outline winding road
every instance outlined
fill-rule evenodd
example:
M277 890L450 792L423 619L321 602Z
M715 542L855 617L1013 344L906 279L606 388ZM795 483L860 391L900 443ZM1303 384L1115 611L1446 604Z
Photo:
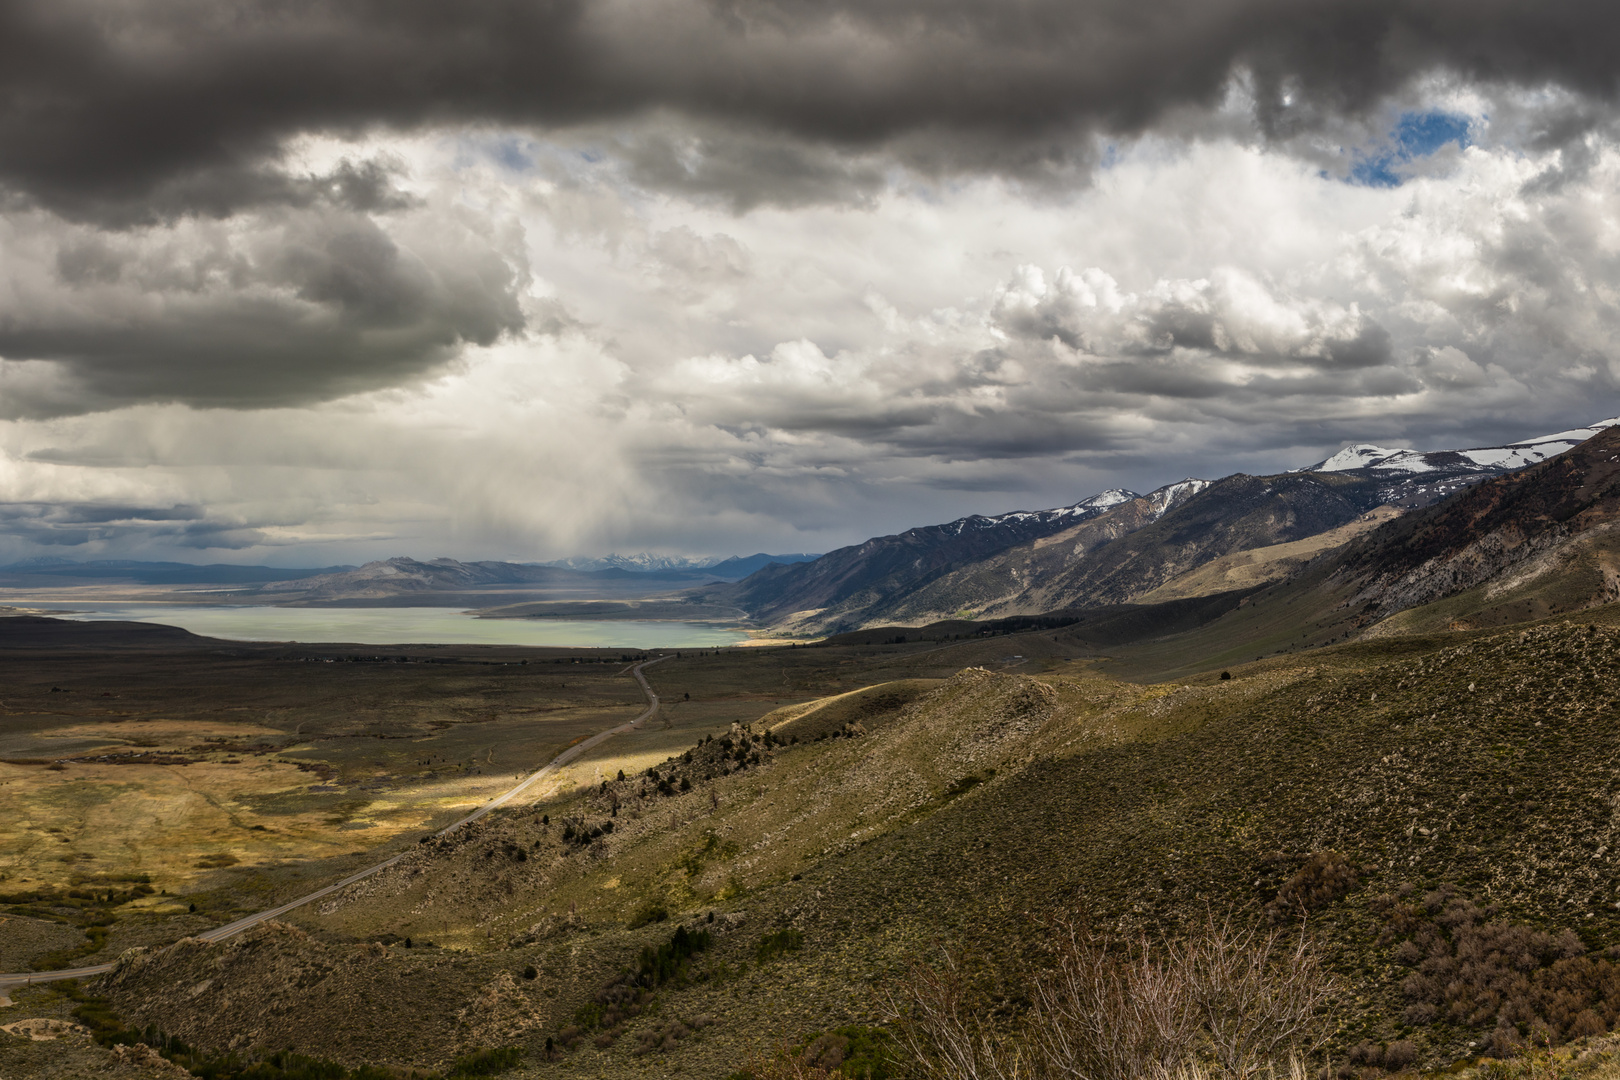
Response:
M647 708L634 719L599 733L571 746L512 788L434 834L435 837L444 836L478 819L509 802L537 783L613 736L636 730L656 714L660 702L643 673L643 669L670 657L666 654L630 667L647 700ZM408 854L407 849L373 866L350 875L330 885L279 906L244 917L194 936L200 940L214 942L226 940L266 920L275 918L326 896L395 864ZM81 968L29 973L0 973L0 999L6 998L10 989L18 986L105 974L115 966L110 962Z

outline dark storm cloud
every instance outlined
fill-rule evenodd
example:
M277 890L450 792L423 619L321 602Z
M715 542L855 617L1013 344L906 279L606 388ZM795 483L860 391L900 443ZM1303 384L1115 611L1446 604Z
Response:
M1273 133L1289 135L1328 116L1356 112L1431 71L1529 86L1556 84L1593 99L1611 97L1620 11L1596 0L1526 4L1516 0L1092 0L862 0L858 3L541 0L15 0L0 7L0 178L66 213L114 220L188 208L216 214L257 201L298 198L297 185L276 177L280 147L295 133L456 122L551 125L618 117L657 106L847 147L909 142L920 160L1030 167L1065 156L1075 129L1142 130L1173 108L1212 103L1239 68L1253 76L1262 120ZM648 159L641 167L655 174L669 164ZM997 144L987 159L979 142Z
M140 506L85 503L0 503L0 535L45 548L68 548L112 540L162 543L188 549L242 549L266 544L268 538L262 530L246 525L209 520L207 509L193 505L165 506Z
M803 206L834 198L853 203L867 201L884 186L884 171L872 162L840 153L826 146L776 138L760 132L733 128L693 133L656 130L621 139L629 179L643 187L698 198L713 197L742 212L767 203L779 207Z
M0 356L25 365L0 385L0 417L68 414L144 401L180 401L203 406L255 407L300 404L407 380L442 365L467 344L487 345L526 324L515 295L519 277L508 263L473 236L441 228L415 248L405 247L364 213L287 212L245 230L180 230L152 243L152 237L69 229L39 214L13 232L21 247L54 246L54 263L32 267L17 259L10 272L36 299L0 312ZM28 361L48 361L55 369L28 379Z

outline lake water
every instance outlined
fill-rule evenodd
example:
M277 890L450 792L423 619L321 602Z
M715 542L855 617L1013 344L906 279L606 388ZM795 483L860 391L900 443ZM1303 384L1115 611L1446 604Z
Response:
M176 626L203 636L242 641L295 641L304 643L407 644L488 644L567 647L679 648L718 647L747 641L747 634L706 624L668 621L599 621L544 619L479 619L453 608L423 607L385 608L287 608L267 606L192 606L149 604L98 604L93 610L67 605L30 605L70 619L140 621Z

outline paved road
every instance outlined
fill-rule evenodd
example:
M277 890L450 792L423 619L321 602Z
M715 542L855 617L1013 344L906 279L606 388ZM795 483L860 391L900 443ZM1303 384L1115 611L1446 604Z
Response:
M644 668L668 658L667 654L635 665L629 670L638 682L647 700L647 708L633 720L604 731L570 747L509 790L433 835L444 836L478 819L515 798L535 784L613 736L637 729L656 714L660 702L643 673ZM230 938L253 926L315 901L393 865L406 855L406 851L309 894L271 909L247 916L195 936L203 941L216 942ZM45 972L9 974L0 973L0 998L4 998L9 989L16 986L104 974L113 968L112 962L86 967Z

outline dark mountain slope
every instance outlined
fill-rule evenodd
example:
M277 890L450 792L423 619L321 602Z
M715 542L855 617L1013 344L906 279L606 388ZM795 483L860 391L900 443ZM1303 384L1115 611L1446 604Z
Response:
M1092 552L1074 553L1052 548L1030 550L1026 573L1030 584L1026 589L991 606L986 613L995 615L1080 608L1127 603L1182 574L1227 554L1303 539L1345 525L1381 503L1380 486L1376 479L1352 474L1305 474L1259 477L1237 474L1212 484L1154 522Z
M846 617L859 620L866 607L882 598L901 595L955 567L979 561L1009 547L1059 533L1140 497L1126 491L1109 491L1069 507L988 517L975 515L944 524L921 527L830 552L809 563L768 566L736 586L716 590L712 595L733 603L767 624L782 624L798 613L833 609L821 623L835 623Z
M1389 522L1335 552L1320 557L1297 576L1265 588L1207 626L1135 652L1121 670L1139 677L1229 665L1358 636L1495 627L1593 608L1620 598L1620 428L1611 428L1559 456L1517 472L1484 481L1441 502Z
M970 617L1009 595L1021 594L1054 558L1073 560L1153 523L1184 500L1196 496L1204 482L1190 480L1130 499L1060 531L982 558L971 558L954 566L939 566L930 572L892 575L862 582L862 587L788 624L793 632L836 633L859 627L892 623L916 625L950 617Z
M707 567L702 568L701 573L726 580L740 580L770 565L788 565L812 561L820 557L819 555L802 553L790 554L777 554L757 553L746 557L733 556Z
M1231 591L1291 575L1318 550L1338 546L1374 522L1357 520L1380 506L1394 511L1424 508L1491 477L1523 467L1598 430L1599 424L1500 447L1428 452L1355 445L1306 470L1270 476L1232 475L1218 482L1186 481L1142 497L1116 491L1117 504L1102 510L1093 499L1063 511L989 518L974 517L868 541L795 568L771 568L712 598L737 605L763 624L793 634L824 634L885 625L919 625L950 618L993 617L1137 602L1162 586L1170 590L1155 600ZM1235 579L1217 566L1195 580L1176 580L1222 558L1287 544L1306 547L1243 560ZM1064 522L1059 515L1083 509L1086 514ZM1305 543L1334 530L1344 531L1319 543Z
M1325 474L1295 473L1261 478L1240 474L1166 498L1167 489L1123 503L1083 523L923 577L871 579L820 609L786 624L797 632L837 632L875 625L918 625L953 617L991 618L1127 604L1167 582L1227 554L1305 539L1350 523L1381 503L1388 487L1387 478L1356 472ZM756 617L781 623L798 608L756 608ZM753 593L738 601L746 607Z
M0 617L0 650L30 649L149 647L203 647L239 644L200 636L177 627L146 623L114 621L78 621L36 616Z
M349 565L318 568L281 568L252 565L217 564L199 565L171 562L153 562L129 560L101 560L81 562L51 559L25 561L0 567L0 583L11 588L35 588L82 584L127 583L149 585L214 584L251 584L283 581L355 570Z
M1498 579L1512 569L1562 547L1585 534L1610 531L1620 516L1620 428L1611 428L1559 456L1520 472L1486 481L1426 511L1390 523L1348 548L1338 562L1336 577L1357 581L1357 602L1375 606L1381 617Z
M631 594L638 595L714 581L717 576L706 570L639 571L616 568L588 571L551 566L493 561L462 562L444 557L425 562L403 556L368 563L356 569L266 584L256 592L267 601L282 604L326 604L408 602L439 604L488 604L508 602L479 595L502 589L513 590L515 600L537 591L550 591L563 598L575 592L591 595Z

